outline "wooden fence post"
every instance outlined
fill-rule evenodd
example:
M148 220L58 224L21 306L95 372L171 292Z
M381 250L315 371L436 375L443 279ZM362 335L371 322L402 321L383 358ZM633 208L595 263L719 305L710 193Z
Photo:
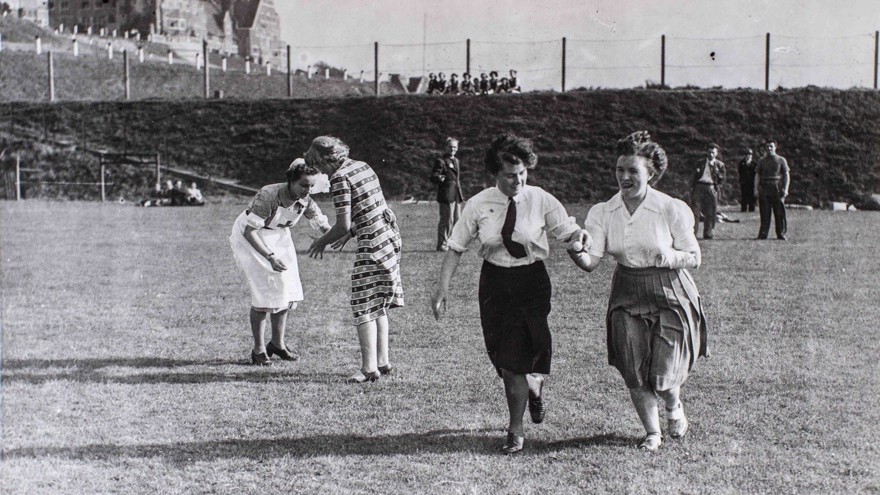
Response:
M471 60L471 41L469 37L466 41L466 73L470 74Z
M375 96L379 96L380 92L379 79L379 42L374 42L374 86Z
M769 91L769 84L770 62L770 33L766 33L765 56L765 91Z
M105 189L105 170L104 157L103 153L99 154L100 172L100 178L101 198L101 202L104 203L106 198Z
M49 100L52 103L55 99L55 95L54 72L53 55L51 51L47 51L48 71Z
M293 94L293 80L292 75L291 52L291 46L288 44L286 48L287 74L287 96L292 98Z
M123 49L124 73L124 81L125 99L126 101L130 100L131 93L130 92L130 66L128 54L127 49Z
M567 42L566 37L562 37L562 52L561 75L561 92L565 93L566 89L566 46Z
M665 65L666 56L665 58L666 38L664 33L661 37L661 88L665 87L665 69L666 63Z
M210 87L209 64L209 57L208 44L206 40L203 40L203 50L204 72L203 76L204 96L205 99L208 99L210 94Z
M15 182L15 189L16 193L15 198L18 202L21 198L21 181L20 158L20 154L17 154L16 157Z

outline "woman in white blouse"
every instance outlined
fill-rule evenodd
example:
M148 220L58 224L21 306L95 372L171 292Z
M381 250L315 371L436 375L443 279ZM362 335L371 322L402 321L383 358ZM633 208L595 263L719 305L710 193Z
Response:
M304 216L309 220L311 227L323 233L330 229L328 219L309 195L319 176L319 172L316 168L308 166L303 159L296 159L286 173L287 182L263 186L251 200L247 208L236 218L229 238L235 261L249 287L251 294L251 305L249 317L254 343L251 355L252 365L271 365L270 357L274 354L285 360L296 360L296 355L285 345L285 328L288 309L294 309L298 301L303 300L303 292L298 271L297 256L289 227L293 226ZM267 318L271 321L272 340L265 344L264 333Z
M571 254L579 267L591 272L607 252L617 260L617 267L614 274L606 320L609 363L619 370L630 392L631 399L646 431L639 448L654 451L660 447L662 440L657 395L664 400L668 422L667 433L674 438L683 437L688 427L680 395L681 389L697 356L707 356L706 327L699 292L687 268L698 268L701 262L701 252L694 233L694 216L688 205L650 187L666 172L667 160L664 150L651 140L647 131L639 131L617 142L616 176L620 191L608 201L594 205L587 215L585 226L594 241L585 253Z
M508 454L520 451L524 443L523 418L527 403L533 423L543 422L545 412L542 393L544 376L550 373L552 342L547 318L550 311L551 283L543 262L549 255L548 233L561 241L588 243L588 237L557 199L543 189L526 185L528 170L535 167L537 159L529 140L510 135L503 135L494 140L486 155L485 164L496 185L477 194L467 202L448 242L449 249L443 261L439 285L431 300L435 318L439 319L446 308L449 284L469 244L476 239L480 241L479 255L484 259L479 282L479 298L481 325L490 361L503 380L510 417L507 438L501 451Z

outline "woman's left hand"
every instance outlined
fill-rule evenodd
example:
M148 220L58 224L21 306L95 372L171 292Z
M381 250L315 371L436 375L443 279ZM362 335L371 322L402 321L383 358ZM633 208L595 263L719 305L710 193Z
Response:
M310 258L323 258L323 253L326 247L326 245L320 238L313 241L313 242L308 249L308 254Z

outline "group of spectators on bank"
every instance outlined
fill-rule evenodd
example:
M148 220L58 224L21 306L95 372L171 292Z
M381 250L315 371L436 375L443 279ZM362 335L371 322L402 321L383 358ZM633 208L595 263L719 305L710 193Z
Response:
M149 198L142 200L140 204L145 207L156 206L203 206L205 203L203 196L196 183L192 182L188 187L184 187L183 183L180 179L175 182L171 180L166 180L164 187L157 182Z
M436 74L430 72L427 90L427 94L476 95L486 95L504 93L517 93L521 92L516 70L511 69L508 77L499 78L498 72L481 73L480 78L472 78L471 73L464 73L460 82L457 73L452 73L448 81L443 72Z

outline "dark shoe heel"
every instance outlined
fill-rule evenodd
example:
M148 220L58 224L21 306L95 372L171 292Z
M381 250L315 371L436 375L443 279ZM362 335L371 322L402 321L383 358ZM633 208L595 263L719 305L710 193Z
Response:
M257 354L252 351L251 356L251 364L255 365L264 366L271 366L272 364L267 353L261 353Z
M285 345L284 348L280 348L270 341L266 346L266 352L269 357L273 355L277 355L281 359L287 361L294 361L298 359L298 356L294 353Z

